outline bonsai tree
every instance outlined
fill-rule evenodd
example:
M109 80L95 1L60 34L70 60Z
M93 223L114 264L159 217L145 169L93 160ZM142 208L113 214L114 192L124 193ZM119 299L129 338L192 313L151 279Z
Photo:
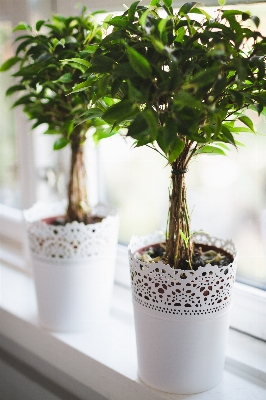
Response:
M96 111L90 109L91 103L92 78L85 81L81 76L90 65L91 51L96 49L102 37L102 30L95 20L94 14L88 15L84 6L80 16L73 16L66 18L57 14L47 21L41 20L37 22L35 31L27 23L21 23L13 29L24 32L14 40L19 43L16 51L16 55L2 64L0 71L6 71L15 65L16 71L13 75L16 83L6 91L6 95L21 94L12 107L21 105L28 118L33 121L32 129L43 124L47 124L47 129L44 134L55 135L54 150L58 150L68 145L72 148L70 178L68 188L68 206L66 216L66 222L77 221L87 223L91 222L91 216L86 187L86 177L84 159L84 144L88 130L93 124L103 137L101 126L104 122L99 119ZM71 96L67 95L74 90ZM87 118L84 120L84 112ZM85 50L89 47L89 51Z
M152 0L148 7L140 5L139 1L134 2L121 16L115 16L108 21L113 31L102 40L91 61L93 65L86 72L88 81L95 73L106 82L103 96L116 98L117 102L103 113L102 118L116 129L119 125L127 128L127 136L133 138L137 147L146 145L159 152L171 166L171 180L170 201L166 241L166 261L174 268L188 269L193 268L193 244L190 229L190 218L187 205L185 177L191 159L203 153L224 154L230 146L237 147L240 143L236 140L238 132L245 131L254 132L252 120L243 113L248 107L260 114L266 109L266 80L265 73L266 39L258 30L259 18L252 16L247 12L236 10L224 10L220 7L213 18L193 1L185 4L174 14L171 0L163 0L162 4L156 0Z

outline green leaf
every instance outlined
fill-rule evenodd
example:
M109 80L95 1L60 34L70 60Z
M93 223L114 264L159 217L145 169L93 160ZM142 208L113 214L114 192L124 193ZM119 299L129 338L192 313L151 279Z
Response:
M142 28L146 30L147 24L147 19L150 13L151 13L149 8L145 10L141 15L139 19L139 23Z
M107 110L103 115L102 117L105 121L109 123L113 123L117 121L118 119L121 120L126 120L131 114L133 110L133 105L131 101L127 100L123 100L108 108Z
M128 87L128 97L130 101L135 102L141 102L143 99L143 93L137 89L132 84L130 81L130 80L127 81Z
M158 128L157 133L156 142L157 140L158 145L164 153L167 156L169 149L169 144L166 143L164 133L164 129L162 126Z
M92 65L86 60L79 58L71 58L73 59L69 59L61 60L63 64L67 64L68 62L70 63L74 63L82 65L88 68Z
M252 132L256 133L256 131L253 124L252 120L247 116L240 116L242 117L238 117L238 121L239 120L247 126Z
M224 77L222 77L216 80L213 90L213 95L214 97L218 96L223 92L227 85L227 79Z
M225 5L226 0L218 0L218 2L221 7Z
M100 140L111 137L112 136L115 134L116 134L116 130L112 129L105 129L102 127L98 127L93 135L93 139L96 145L100 142Z
M108 21L106 21L106 23L122 29L125 29L127 27L127 23L128 23L127 19L123 18L119 17L121 16L117 16Z
M138 77L138 75L132 67L130 63L129 62L125 62L120 64L114 69L113 73L115 76L119 78L121 76L123 80L126 77L131 78L134 76Z
M63 75L58 79L52 82L56 83L59 82L65 83L69 83L72 82L72 77L71 73L67 73Z
M108 89L109 79L109 75L104 74L102 77L97 80L98 84L98 89L100 97L101 96L103 96L107 93Z
M259 27L260 23L260 19L256 16L252 16L251 19L253 21L257 28Z
M143 115L148 125L150 133L150 136L155 140L157 132L158 125L158 121L156 113L152 110L150 109L146 109L143 111Z
M92 108L86 111L79 116L80 117L76 119L75 122L78 122L76 126L81 124L89 120L91 120L95 118L101 118L103 114L103 111L98 108L94 107L96 108Z
M44 134L51 135L57 134L61 134L61 132L55 129L49 129L45 131Z
M39 63L44 62L50 59L51 59L51 55L48 53L44 53L42 54L37 58L36 63Z
M243 103L244 99L244 98L241 92L236 91L238 90L233 90L232 89L228 90L228 91L231 96L233 100L237 105L241 107Z
M230 131L234 133L235 131L235 133L246 132L251 132L253 131L249 128L243 127L230 127Z
M83 74L84 73L87 71L87 66L86 68L83 64L79 63L73 62L70 60L66 61L68 62L63 62L64 65L67 64L73 68L76 69L80 70ZM64 59L63 61L65 61Z
M71 92L71 93L75 93L86 90L89 87L91 87L91 81L86 81L84 82L83 82L74 86L72 91Z
M179 233L184 242L187 248L188 245L189 237L186 237L182 230L180 228Z
M201 14L205 16L207 20L210 20L211 18L211 16L204 10L200 8L192 8L190 11L190 13Z
M25 22L21 22L15 27L14 27L12 31L14 32L20 30L28 30L32 31L32 27Z
M46 21L44 20L40 20L36 22L36 30L39 31L40 31L41 28Z
M65 147L69 144L69 140L63 137L61 138L59 138L54 144L53 149L55 150L59 150Z
M18 91L24 90L26 89L24 85L15 85L10 87L9 87L6 92L6 96L9 96Z
M149 61L136 50L130 46L126 45L127 52L129 60L130 63L135 72L144 79L147 79L151 77L152 71Z
M220 147L224 148L224 149L229 151L230 149L228 146L223 143L219 142L214 142L215 145Z
M222 15L222 18L226 18L237 15L241 15L246 14L245 12L238 10L225 10Z
M217 147L209 145L206 145L198 149L195 153L195 155L200 154L204 154L204 153L212 155L226 155L226 153L221 149Z
M130 22L133 22L136 10L137 7L140 2L141 1L136 1L134 2L130 5L130 6L128 10L128 18Z
M153 136L151 136L148 126L147 122L143 116L143 113L138 113L135 118L129 126L127 136L129 136L137 140L136 146L138 147L151 143L153 140Z
M84 51L87 53L95 53L95 51L100 47L96 45L90 45L86 47Z
M236 147L237 146L246 147L245 144L244 144L240 142L235 140Z
M220 66L214 66L204 70L200 71L193 76L191 80L191 83L193 83L197 85L198 87L202 87L207 85L211 83L214 84L215 84L218 75L220 71Z
M180 107L180 108L187 107L191 108L202 109L202 103L198 100L192 95L187 91L183 90L179 90L175 96L174 99L174 103Z
M67 138L69 139L74 128L75 122L74 124L74 120L69 120L71 121L67 121L64 125L64 127L67 133Z
M166 121L162 134L164 137L164 141L167 146L167 153L170 149L172 144L174 148L176 137L177 139L177 125L174 119L173 119L169 117L168 118Z
M159 40L151 36L150 38L153 45L157 52L161 53L165 51L165 48L162 42Z
M18 62L21 61L21 58L15 56L13 57L12 57L7 60L2 64L0 68L0 72L3 72L8 70L12 67Z
M224 123L221 128L221 130L223 134L223 136L226 140L228 142L235 146L235 141L233 136L231 132L229 127L227 127Z
M169 152L168 159L169 164L171 164L176 160L183 150L185 145L184 141L179 137L177 135L173 144L171 144L171 148Z
M107 67L108 69L112 69L114 62L110 57L104 56L94 56L91 61L92 64L94 65L98 65Z
M194 2L190 2L186 3L181 7L179 11L179 15L190 13L188 12L198 3Z
M33 96L30 94L28 94L23 96L13 103L12 108L14 108L19 105L23 105L32 103L33 102L31 98Z
M67 36L65 39L65 43L68 44L73 44L77 43L77 39L73 36Z
M22 51L24 51L27 47L29 45L34 42L34 38L32 36L31 38L24 41L20 43L16 50L16 55L17 55Z
M172 0L163 0L163 2L167 8L170 8L172 5Z
M238 58L237 60L236 58L236 66L238 75L238 79L243 82L247 77L247 69L248 65L247 60L242 58Z

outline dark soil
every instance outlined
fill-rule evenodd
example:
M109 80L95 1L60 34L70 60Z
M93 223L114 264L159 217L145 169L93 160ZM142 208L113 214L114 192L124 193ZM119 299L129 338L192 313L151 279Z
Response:
M44 222L45 222L50 225L57 226L64 226L69 222L66 218L65 216L59 216L55 217L51 217L43 219L41 220ZM88 224L94 224L102 221L103 219L103 217L95 216L91 216L90 220Z
M222 249L217 248L214 246L210 246L203 244L198 244L194 244L194 249L192 259L192 269L196 270L200 267L204 267L208 264L221 266L220 267L228 265L233 262L233 256ZM155 259L154 261L156 262L160 260L166 263L167 261L165 251L165 244L154 244L141 249L137 253L141 255L146 254L150 256L152 260ZM178 265L178 269L185 270L191 269L187 260L185 259L180 259Z

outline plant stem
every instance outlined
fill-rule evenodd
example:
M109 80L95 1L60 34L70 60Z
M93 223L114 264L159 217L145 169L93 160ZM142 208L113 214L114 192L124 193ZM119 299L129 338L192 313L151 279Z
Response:
M72 153L71 157L70 178L68 188L68 204L67 213L66 217L68 222L76 221L83 222L87 224L91 222L91 212L88 200L87 189L86 172L84 160L84 149L83 145L72 143L71 146Z
M168 230L166 242L166 248L167 262L175 269L180 268L181 263L180 262L182 259L182 269L192 269L192 247L190 237L190 223L187 204L185 179L183 171L186 171L189 158L190 149L192 145L191 141L185 147L183 151L178 158L172 165L171 186L170 198ZM180 234L181 230L188 240L186 244Z

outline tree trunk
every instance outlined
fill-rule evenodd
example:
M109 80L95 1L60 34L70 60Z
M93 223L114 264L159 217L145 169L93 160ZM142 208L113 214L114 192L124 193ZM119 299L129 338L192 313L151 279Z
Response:
M72 152L71 157L70 178L68 188L68 196L67 221L70 222L74 221L83 222L87 224L91 222L91 212L88 200L87 191L87 187L86 170L84 160L84 149L82 145L71 144L71 148Z
M186 188L185 179L184 175L187 169L188 157L190 147L185 147L185 148L176 161L172 164L171 187L169 212L168 221L168 229L166 241L166 251L167 261L174 269L192 269L192 247L190 237L190 220L187 207Z

